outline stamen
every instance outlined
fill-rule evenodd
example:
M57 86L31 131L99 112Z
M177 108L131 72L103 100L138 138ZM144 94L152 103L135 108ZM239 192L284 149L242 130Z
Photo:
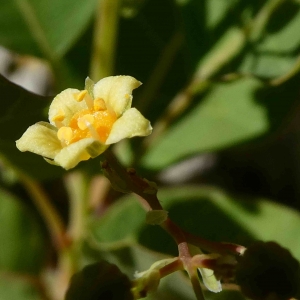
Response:
M59 109L56 115L52 118L53 122L59 121L60 122L64 120L65 116L65 112L61 109Z
M101 139L98 133L95 128L94 128L92 124L88 124L87 129L88 127L88 129L91 134L91 135L93 138L101 141Z
M58 130L57 135L58 139L64 144L67 145L69 144L73 136L73 132L71 128L69 127L62 127Z
M93 116L91 114L87 114L82 117L78 119L77 123L78 127L82 130L86 130L84 129L88 128L88 126L93 124L95 120Z
M85 97L88 92L86 91L88 90L83 90L78 93L76 93L75 92L74 97L77 102L82 102L80 101L84 100Z
M105 110L107 109L104 99L100 98L96 98L94 101L94 110L96 111Z
M61 129L59 128L64 127L64 124L60 121L54 121L55 125L56 128Z
M85 100L86 104L88 108L88 109L92 110L93 108L93 100L91 96L90 95L87 90L83 90L78 93L76 93L75 92L74 97L77 102L82 102L80 101Z

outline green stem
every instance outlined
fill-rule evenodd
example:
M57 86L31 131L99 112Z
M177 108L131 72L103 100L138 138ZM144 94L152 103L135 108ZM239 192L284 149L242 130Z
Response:
M90 75L93 80L96 81L100 80L101 78L109 76L113 74L115 58L117 36L118 32L119 14L120 4L120 0L99 0L98 9L97 9L94 33L93 48L90 69Z
M189 274L190 278L193 288L195 294L197 298L197 300L205 300L202 289L200 285L199 279L198 278L197 269L193 268L195 269L187 270Z
M281 76L274 79L270 80L269 84L275 86L281 85L282 84L291 78L296 75L300 72L300 56L298 56L295 63L289 71L285 74Z
M87 204L87 185L84 178L83 174L79 172L74 172L67 174L65 178L65 182L66 188L68 192L70 201L70 213L68 230L68 234L71 239L73 243L80 243L85 236L86 232Z
M250 30L250 40L253 42L257 41L262 35L269 20L276 9L286 1L287 0L270 0L266 2L266 3L260 10L254 19L253 19Z
M67 243L65 235L66 230L62 220L60 216L52 204L50 200L45 192L39 184L34 180L22 174L21 174L19 178L22 183L30 195L37 208L41 214L48 228L55 245L58 250L64 249L66 247Z
M63 297L69 284L71 276L81 268L82 244L86 234L87 210L87 186L83 174L77 172L73 172L66 175L65 180L65 184L69 195L70 205L70 213L68 231L68 237L69 243L67 247L58 253L58 268L55 284L55 292L56 294L55 299L63 299Z

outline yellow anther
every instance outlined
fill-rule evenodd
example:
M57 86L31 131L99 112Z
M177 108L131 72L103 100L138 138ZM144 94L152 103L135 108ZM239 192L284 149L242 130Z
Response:
M94 109L95 111L106 110L107 108L105 102L102 98L96 98L94 101Z
M59 109L58 113L52 118L53 122L57 122L56 121L60 122L64 120L65 116L65 112L61 109Z
M68 144L71 140L73 136L73 132L71 128L69 127L62 127L58 130L57 135L58 139L64 143Z
M74 97L77 102L81 102L83 99L84 101L84 99L88 92L87 90L83 90L78 93L76 93L75 92Z
M82 130L85 130L88 126L93 124L95 120L93 116L91 114L87 114L83 116L84 117L79 118L77 123L78 127Z

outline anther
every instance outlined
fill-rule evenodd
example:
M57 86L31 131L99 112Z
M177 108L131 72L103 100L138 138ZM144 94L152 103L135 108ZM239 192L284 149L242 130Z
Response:
M105 102L102 98L96 98L94 101L94 110L97 111L106 110L107 108Z
M91 96L90 95L87 90L83 90L78 93L76 93L75 92L74 97L77 102L81 102L81 101L85 100L86 104L88 108L88 109L93 110L94 106L93 108L93 100Z
M88 90L83 90L78 93L76 93L75 92L74 97L77 102L81 102L83 99L84 101L84 99L88 92L86 91Z
M73 136L73 132L71 128L69 127L62 127L58 130L57 135L58 139L63 143L67 145L68 145L71 140Z
M65 116L65 112L61 109L60 108L56 115L52 118L53 122L57 122L56 121L60 122L64 120Z
M77 123L78 127L82 130L84 130L90 126L88 125L92 125L93 124L95 119L94 118L91 114L87 114L83 116L84 117L79 118Z

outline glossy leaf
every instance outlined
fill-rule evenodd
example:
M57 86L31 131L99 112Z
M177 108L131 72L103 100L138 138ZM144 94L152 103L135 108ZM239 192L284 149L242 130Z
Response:
M189 186L163 190L161 197L164 202L165 206L169 211L170 217L184 228L196 234L202 235L210 239L221 241L241 243L246 245L255 239L264 240L264 241L273 240L279 243L284 247L289 248L296 258L300 259L300 242L294 237L300 225L300 214L294 210L279 204L263 199L253 199L246 201L241 197L227 194L221 190L209 187L205 188ZM276 218L276 223L273 222Z
M14 51L28 54L44 56L46 51L52 51L54 56L61 57L66 53L83 32L91 18L94 12L97 0L81 0L76 2L69 0L56 0L52 1L42 0L17 0L15 1L2 1L0 12L0 43L4 46Z
M265 108L255 101L255 92L258 88L262 87L261 83L253 79L244 79L236 82L220 84L216 85L209 94L176 124L175 124L168 130L145 156L143 161L145 166L151 168L162 168L186 156L227 147L255 138L267 132L269 128L268 119Z
M267 28L267 30L260 41L253 46L246 55L240 67L240 71L244 73L250 73L259 76L269 78L278 77L283 75L289 71L297 61L298 51L300 40L298 32L300 24L300 8L298 4L290 2L282 6L272 17Z

